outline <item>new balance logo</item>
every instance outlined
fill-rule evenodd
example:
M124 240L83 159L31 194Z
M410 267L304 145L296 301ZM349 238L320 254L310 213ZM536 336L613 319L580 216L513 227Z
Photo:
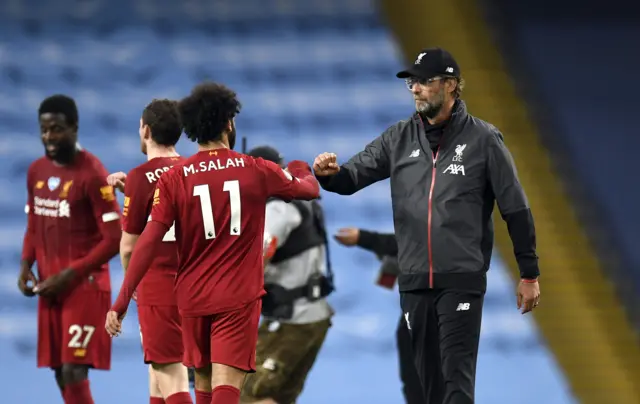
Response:
M470 308L470 303L459 303L457 307L456 311L468 311Z
M413 150L410 154L409 157L411 158L415 158L420 156L420 151L419 149L415 149L417 150Z
M445 173L449 173L455 175L461 174L465 177L465 170L464 165L455 164L451 164L442 172Z
M405 320L407 325L408 330L411 330L411 327L409 317L409 312L406 312L404 315Z

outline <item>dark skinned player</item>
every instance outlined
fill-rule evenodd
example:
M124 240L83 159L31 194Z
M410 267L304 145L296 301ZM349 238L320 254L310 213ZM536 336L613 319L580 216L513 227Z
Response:
M54 95L42 101L38 112L41 137L45 150L45 156L33 162L29 168L27 176L28 201L25 210L28 216L28 224L25 234L18 286L25 296L38 296L38 333L37 366L53 368L56 380L66 404L93 404L88 377L90 368L109 370L111 359L111 339L102 329L111 300L110 280L108 262L118 252L121 228L119 210L113 188L106 183L107 172L99 160L77 144L78 114L74 100L64 95ZM32 268L37 262L37 276Z

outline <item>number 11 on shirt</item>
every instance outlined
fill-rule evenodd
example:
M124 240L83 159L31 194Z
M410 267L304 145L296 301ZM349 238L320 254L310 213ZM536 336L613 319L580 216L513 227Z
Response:
M194 186L193 195L199 197L204 228L205 239L214 239L216 235L209 184ZM235 236L239 236L241 232L240 230L241 220L241 203L239 181L237 180L224 181L223 190L229 193L230 209L230 235Z

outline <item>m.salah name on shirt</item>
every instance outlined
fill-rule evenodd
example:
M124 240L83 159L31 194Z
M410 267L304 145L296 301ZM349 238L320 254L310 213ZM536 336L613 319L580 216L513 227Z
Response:
M200 161L197 165L191 164L183 167L184 175L194 174L200 172L204 172L214 170L223 170L228 168L245 167L245 163L244 159L240 158L227 158L226 161L218 159L215 159L207 161Z

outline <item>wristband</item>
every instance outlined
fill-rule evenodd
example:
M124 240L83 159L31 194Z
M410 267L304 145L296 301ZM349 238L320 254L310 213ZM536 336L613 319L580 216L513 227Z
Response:
M526 283L537 283L538 281L538 279L537 278L533 279L527 279L523 278L522 280L521 278L521 282Z

